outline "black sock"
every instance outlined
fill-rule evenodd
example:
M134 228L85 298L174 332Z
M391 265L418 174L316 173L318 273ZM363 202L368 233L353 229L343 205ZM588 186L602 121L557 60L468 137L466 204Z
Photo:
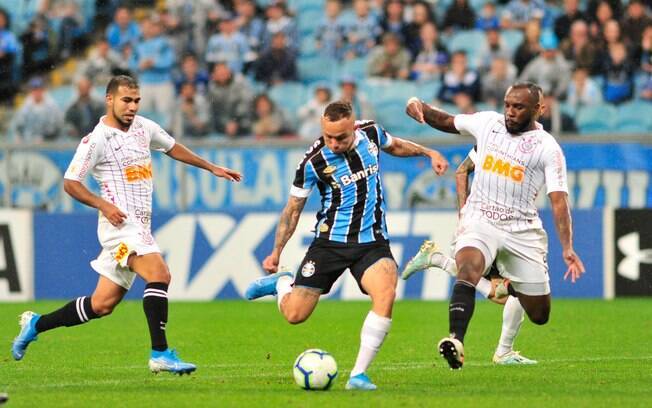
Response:
M461 342L463 343L466 332L471 318L473 314L475 303L475 287L467 282L461 281L457 281L454 286L449 307L449 325L450 333Z
M91 297L79 297L57 310L48 314L42 315L36 323L35 328L39 333L59 327L64 326L68 327L82 324L99 317L93 310L91 304Z
M143 307L148 323L151 339L152 349L158 351L164 351L168 349L165 331L168 317L168 301L167 294L168 284L159 282L147 283L143 297Z

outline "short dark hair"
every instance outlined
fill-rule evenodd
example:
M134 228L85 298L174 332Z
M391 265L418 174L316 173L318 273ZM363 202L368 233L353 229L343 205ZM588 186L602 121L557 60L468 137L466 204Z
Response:
M353 113L352 105L348 102L339 100L328 104L324 111L324 115L329 121L333 122L338 121L342 119L351 117Z
M111 78L107 86L106 91L107 95L111 94L111 95L115 94L120 86L125 86L131 89L135 89L139 88L138 82L133 78L129 76L125 75L119 75Z
M513 89L526 89L529 91L530 95L533 99L532 99L535 104L540 102L540 96L543 95L543 91L540 86L532 82L526 81L517 82L510 87Z

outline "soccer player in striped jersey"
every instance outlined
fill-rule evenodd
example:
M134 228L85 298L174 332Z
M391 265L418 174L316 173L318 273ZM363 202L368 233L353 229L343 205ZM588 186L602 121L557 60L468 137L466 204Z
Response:
M439 342L438 349L451 368L458 369L464 365L464 337L474 310L476 286L496 258L501 275L510 280L510 293L517 297L531 321L541 325L548 321L551 301L547 260L547 235L542 226L535 203L536 196L545 184L551 204L554 220L563 251L563 258L568 268L564 277L570 277L573 282L585 272L584 264L573 249L572 224L568 201L565 157L559 145L552 136L537 126L536 121L541 108L540 87L532 83L524 82L509 87L504 99L504 114L493 112L480 112L473 114L451 115L414 98L409 99L406 111L411 118L445 132L473 136L477 143L478 164L468 199L462 210L455 241L455 257L457 268L457 280L454 286L449 309L449 335Z
M371 297L372 307L363 324L359 353L345 388L352 389L372 390L377 388L365 374L390 329L397 277L397 267L390 249L385 216L386 211L380 174L380 149L392 155L401 157L420 156L428 157L436 174L441 175L447 170L448 162L439 152L390 135L374 121L356 121L350 103L339 101L327 105L321 120L322 136L308 150L298 166L288 202L280 217L273 250L263 263L263 268L272 275L255 280L246 291L246 298L253 299L268 295L277 295L279 310L290 324L302 323L311 315L321 295L328 293L339 276L348 268L363 292ZM309 194L316 185L321 197L322 208L317 214L315 237L306 254L294 279L289 272L278 272L279 259L284 248L294 231Z
M21 330L11 346L14 360L22 360L28 346L40 333L63 326L76 326L110 314L131 287L137 274L146 282L143 298L143 307L149 328L152 348L148 365L152 372L167 371L178 374L190 373L196 369L195 365L181 360L173 349L169 349L165 331L168 318L168 304L167 291L171 275L151 232L151 209L153 188L151 150L164 152L171 158L208 171L214 175L232 181L240 181L241 175L237 172L206 161L175 140L157 124L137 114L141 98L138 83L129 76L118 76L111 79L106 90L106 112L92 132L81 140L74 157L64 176L64 190L78 201L99 210L98 237L103 251L90 264L100 276L94 293L90 296L79 297L59 309L47 314L41 315L28 311L23 313L20 320ZM82 183L90 171L101 188L101 196L94 195Z

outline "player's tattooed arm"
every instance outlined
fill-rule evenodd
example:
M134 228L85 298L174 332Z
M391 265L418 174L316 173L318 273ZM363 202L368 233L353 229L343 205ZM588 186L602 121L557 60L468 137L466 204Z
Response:
M564 260L568 267L567 271L564 276L564 279L570 277L573 283L585 272L585 268L579 256L575 253L573 248L572 225L572 221L570 211L570 207L568 203L568 194L565 192L557 191L549 193L555 226L562 246L562 253Z
M281 253L283 249L293 234L297 225L302 211L307 200L307 197L297 197L291 195L286 205L281 214L276 231L274 247L271 254L263 261L263 268L269 273L273 273L277 272Z
M411 117L420 123L426 123L434 128L447 133L459 133L454 123L454 116L434 106L432 106L412 96L407 102L406 111L407 115Z
M445 173L448 168L448 162L442 154L437 151L407 140L396 137L392 137L392 142L389 146L383 149L386 152L394 156L403 157L407 157L422 156L430 158L432 167L437 175L441 175Z
M470 174L474 172L475 168L475 164L468 155L463 162L462 161L456 170L455 176L456 180L456 186L458 210L460 210L465 204L468 198L469 192L468 186Z

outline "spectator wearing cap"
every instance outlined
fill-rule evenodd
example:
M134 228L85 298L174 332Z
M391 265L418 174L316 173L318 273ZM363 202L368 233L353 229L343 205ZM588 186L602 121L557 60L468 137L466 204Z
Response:
M56 102L50 97L45 88L45 84L41 78L36 77L31 79L28 84L30 92L23 104L18 110L10 126L15 142L22 143L37 143L43 141L52 141L57 139L61 136L63 128L63 114Z
M428 81L438 79L447 66L449 59L449 52L439 39L439 35L438 30L435 24L429 22L421 26L421 41L422 47L419 52L412 67L412 76L415 80L422 81Z
M174 81L175 83L175 89L178 95L180 93L183 84L189 82L193 84L195 88L195 92L202 95L206 95L209 81L209 75L200 65L196 55L191 53L185 55L182 60L180 70Z
M481 100L481 83L479 74L476 71L469 69L466 53L463 51L457 51L452 54L450 68L443 76L442 84L437 99L445 103L454 103L454 98L457 93L467 93L475 103Z
M475 12L467 0L454 0L448 8L445 14L444 20L442 25L444 30L451 32L457 30L467 30L472 29L475 25Z
M336 99L342 100L351 103L356 118L375 119L375 114L372 105L368 102L368 98L364 93L359 91L357 86L356 79L352 76L343 76L339 83L340 87L340 91Z
M122 50L125 45L130 44L131 46L135 46L141 38L141 32L137 23L133 21L130 10L126 7L120 7L115 11L114 20L106 29L106 38L111 48L119 52Z
M18 50L18 42L13 32L9 29L10 23L9 16L5 10L0 9L0 103L6 103L11 101L17 90L15 84L16 76L14 70L16 58Z
M213 130L226 135L230 138L234 138L247 135L251 128L251 105L253 98L253 94L251 89L246 81L241 75L237 75L232 72L226 63L222 62L218 62L212 69L208 96L211 109L211 115L213 122Z
M274 1L267 7L266 12L267 21L263 38L263 44L262 51L270 49L273 35L279 32L283 32L285 34L287 41L287 46L293 53L298 54L299 48L299 40L297 27L295 22L287 13L285 5L282 1Z
M501 24L503 28L510 29L523 29L529 21L536 20L542 21L545 13L545 3L541 0L510 0L503 13Z
M377 77L395 79L408 79L410 72L410 63L411 59L410 54L402 45L398 37L392 33L385 33L383 36L382 45L375 47L372 51L369 56L367 71L370 77Z
M151 18L143 21L142 25L143 39L134 49L130 63L130 68L138 77L140 85L141 94L140 111L155 111L163 116L163 126L169 125L169 119L172 113L174 102L174 88L172 80L172 73L175 62L174 50L168 40L161 35L162 28L160 22Z
M211 65L219 61L228 63L231 70L236 73L243 73L245 64L251 62L253 58L247 39L242 33L238 32L234 16L230 14L226 14L219 22L219 33L214 34L209 38L205 56L206 62Z
M553 32L546 32L541 37L540 45L542 50L540 55L527 64L519 78L522 81L528 81L536 83L540 86L544 92L550 94L559 99L563 98L566 93L571 75L571 66L557 49L558 42Z
M564 0L564 12L555 19L554 26L554 31L559 41L563 43L565 39L569 36L572 25L577 21L581 21L588 22L588 17L584 12L579 9L579 0Z
M175 103L174 115L173 115L171 128L177 138L198 138L206 135L210 129L210 108L208 103L204 96L197 92L195 83L189 81L180 84L180 94Z
M298 75L295 54L287 47L285 33L279 32L273 36L271 48L262 55L255 64L255 80L266 83L269 85L274 85L288 81L298 81Z
M316 47L321 55L328 57L339 59L343 57L346 28L341 16L341 0L327 0L325 4L325 15L317 26L315 33Z
M355 16L353 20L348 26L346 31L347 47L346 58L352 58L365 56L369 54L376 44L376 39L383 33L376 15L371 13L368 0L354 0L353 5Z
M332 101L332 92L327 84L318 84L315 88L313 98L309 100L306 104L299 108L298 113L299 125L298 134L302 139L313 140L321 133L321 118L326 107Z
M75 139L79 139L88 134L92 131L105 111L105 105L104 101L92 94L92 83L88 77L80 77L77 81L77 98L70 107L66 110L64 118L67 130L67 135Z
M475 28L481 30L500 29L500 21L496 13L496 5L492 2L489 1L484 4L479 15L476 20Z

